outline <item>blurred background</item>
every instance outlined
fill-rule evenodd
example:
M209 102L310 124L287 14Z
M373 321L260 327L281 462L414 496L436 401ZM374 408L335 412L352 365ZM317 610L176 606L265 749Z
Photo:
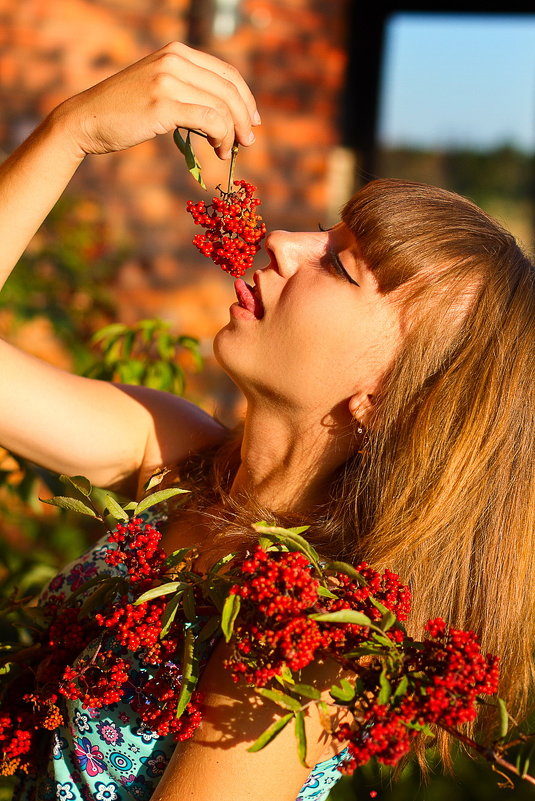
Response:
M256 184L267 227L306 230L335 223L341 205L357 187L377 176L401 177L436 184L470 197L509 228L532 254L535 238L535 14L527 13L525 2L374 2L335 0L0 0L0 159L8 155L55 105L174 39L204 49L238 66L254 91L263 122L254 147L240 152L236 174ZM184 209L187 200L207 197L190 176L169 135L122 153L88 158L34 240L0 296L0 336L66 369L112 377L120 355L136 380L181 392L230 425L243 413L243 400L214 362L211 350L212 335L225 323L234 294L230 278L197 254L191 242L195 229ZM39 503L38 497L57 491L57 479L0 449L0 592L7 594L17 583L29 591L38 587L59 565L79 554L94 534L84 524ZM462 759L455 780L441 777L422 787L418 770L409 766L402 781L391 786L389 776L372 767L341 783L331 796L338 801L369 797L371 791L390 801L461 799L528 799L535 795L525 787L496 790L497 778L484 767ZM209 192L226 179L226 170L200 137L194 144ZM98 347L90 343L96 330L120 322L130 331L129 350L121 351L121 336ZM173 384L163 367L158 375L132 370L132 362L157 358L181 378ZM138 344L136 322L149 318L160 320L149 348Z

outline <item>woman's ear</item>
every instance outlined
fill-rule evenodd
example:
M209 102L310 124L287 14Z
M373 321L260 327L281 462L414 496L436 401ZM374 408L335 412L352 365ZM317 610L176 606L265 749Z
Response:
M375 398L373 394L369 393L362 393L358 392L349 399L349 411L353 418L361 427L365 427L369 425L372 417Z

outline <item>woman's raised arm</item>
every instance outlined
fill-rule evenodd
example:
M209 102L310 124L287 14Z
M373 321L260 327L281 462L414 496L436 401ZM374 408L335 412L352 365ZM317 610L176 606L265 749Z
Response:
M226 158L235 139L247 146L254 138L251 127L258 122L255 100L240 74L230 65L178 43L171 43L108 79L62 103L0 167L0 289L32 237L87 154L101 154L127 148L181 126L204 132L220 157ZM0 341L0 444L58 472L83 473L102 486L139 485L140 474L156 466L155 461L179 459L191 449L217 436L218 425L181 399L140 388L123 388L74 376L45 364ZM189 444L183 452L184 433Z

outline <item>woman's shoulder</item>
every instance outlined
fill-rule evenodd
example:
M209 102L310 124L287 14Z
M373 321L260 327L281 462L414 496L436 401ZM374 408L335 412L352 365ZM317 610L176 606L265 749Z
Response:
M142 497L145 485L152 475L170 465L179 464L194 454L213 448L225 442L229 435L229 429L204 410L192 403L169 393L149 389L145 387L127 387L128 391L135 395L136 400L149 408L152 420L143 458L138 475L137 497Z

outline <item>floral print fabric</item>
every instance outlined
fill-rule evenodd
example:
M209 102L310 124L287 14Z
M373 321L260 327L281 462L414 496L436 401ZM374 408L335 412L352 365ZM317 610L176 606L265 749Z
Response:
M65 700L65 725L55 730L46 774L38 779L21 779L12 801L132 801L149 801L177 744L170 736L158 736L145 726L129 704L147 676L142 664L136 663L130 672L126 692L120 702L98 709L83 709L78 701ZM118 575L122 566L111 567L103 559L108 546L104 538L52 579L41 595L41 602L45 602L51 595L63 600L94 575ZM336 766L348 755L345 751L328 760L317 764L310 774L295 801L323 801L341 776ZM90 644L83 654L91 653ZM207 649L214 645L208 641Z

